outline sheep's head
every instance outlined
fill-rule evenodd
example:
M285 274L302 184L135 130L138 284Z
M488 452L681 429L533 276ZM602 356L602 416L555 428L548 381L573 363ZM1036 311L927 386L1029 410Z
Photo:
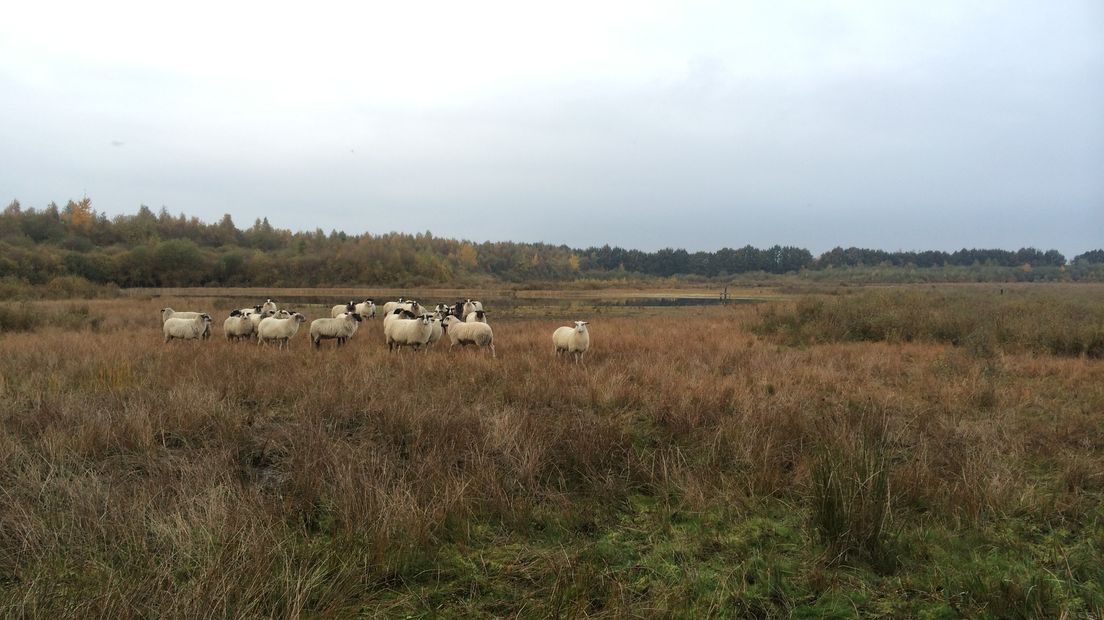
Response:
M291 318L292 318L298 323L302 323L306 321L306 317L300 313L296 312L291 314Z
M351 300L346 306L346 310L349 312L354 312L356 308L355 307L355 303Z
M238 317L242 316L242 312L240 310L234 309L236 310L231 311L229 316L232 317Z
M582 333L587 332L587 328L588 322L584 321L575 321L575 331Z
M354 312L348 315L356 321L356 322L360 322L364 319L363 318L359 313Z

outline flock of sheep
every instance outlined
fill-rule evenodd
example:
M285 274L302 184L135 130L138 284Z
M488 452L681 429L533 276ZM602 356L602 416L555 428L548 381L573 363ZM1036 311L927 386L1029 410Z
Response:
M492 357L496 357L492 329L487 322L487 312L480 301L469 299L451 304L437 304L432 313L415 300L388 301L382 307L384 337L390 352L409 346L416 351L427 350L447 334L451 347L472 345L490 350ZM306 318L302 313L279 309L273 300L252 307L232 310L223 323L223 330L227 341L254 340L260 345L274 343L280 348L287 348ZM340 347L356 334L360 323L377 315L377 307L371 299L358 303L354 301L333 306L330 317L315 319L310 323L309 332L312 345L319 349L323 340L333 339ZM211 334L212 316L203 312L182 312L163 307L161 314L165 342L175 339L208 339ZM556 354L572 354L577 364L591 345L586 321L575 321L575 326L557 328L552 337Z

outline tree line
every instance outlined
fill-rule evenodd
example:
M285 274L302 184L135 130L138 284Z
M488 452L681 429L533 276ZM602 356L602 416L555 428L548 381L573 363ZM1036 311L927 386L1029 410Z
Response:
M963 249L958 251L891 252L859 248L836 248L816 258L805 248L788 246L725 248L709 253L667 248L652 252L608 246L574 249L564 245L510 242L475 242L434 237L431 233L348 234L340 231L294 231L272 227L267 218L257 219L249 228L240 229L229 214L214 224L141 206L135 214L107 217L84 198L61 207L53 203L42 209L24 208L15 200L0 213L0 277L39 285L58 277L75 276L96 283L113 283L121 287L172 286L279 286L378 285L415 286L447 283L532 282L592 278L685 276L719 278L751 273L778 274L864 266L915 268L986 266L1065 269L1066 258L1056 250ZM1073 263L1104 264L1104 250L1094 250L1075 257Z

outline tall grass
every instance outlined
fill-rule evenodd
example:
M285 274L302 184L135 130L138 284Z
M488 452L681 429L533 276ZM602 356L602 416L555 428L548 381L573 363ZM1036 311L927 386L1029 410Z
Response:
M1082 536L1100 522L1104 390L1100 361L1012 352L996 359L929 342L838 344L786 349L751 332L763 312L751 307L655 311L642 316L527 318L500 315L494 323L498 360L470 351L388 355L378 321L365 325L347 348L311 351L303 334L287 352L215 339L162 344L157 308L205 309L220 317L245 300L215 298L80 301L99 322L95 329L48 324L0 335L0 580L0 616L271 616L380 614L511 615L621 615L665 608L707 614L712 607L772 616L831 602L848 570L875 571L865 590L891 599L904 589L931 605L958 605L966 615L981 613L989 603L982 593L961 601L931 575L952 565L953 542L920 543L930 526L977 533L1014 516L1038 529L1061 523L1072 567L1039 605L1088 613L1102 603L1090 584L1095 575ZM591 319L593 346L585 366L556 362L551 345L552 329L573 319ZM32 311L64 311L72 302L51 302ZM897 540L909 535L921 552Z
M760 333L777 336L790 344L840 342L923 342L946 343L967 347L974 352L989 354L996 348L1016 352L1029 351L1059 355L1104 358L1104 293L1092 287L1042 289L987 287L981 290L948 288L925 290L896 288L833 296L804 297L786 308L771 307L757 328ZM1074 296L1062 295L1062 290L1077 291Z

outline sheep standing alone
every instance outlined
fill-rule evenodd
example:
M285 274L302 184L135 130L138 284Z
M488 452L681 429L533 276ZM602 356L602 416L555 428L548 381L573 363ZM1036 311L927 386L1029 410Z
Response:
M206 314L201 314L194 318L169 317L163 324L164 343L168 343L171 339L201 339L210 331L211 317Z
M338 317L332 318L322 318L312 321L309 331L311 341L315 349L320 348L322 339L336 339L336 346L340 346L346 343L356 332L362 317L356 313L345 313Z
M290 348L290 340L297 333L300 324L306 320L301 313L286 313L288 317L270 316L260 321L257 332L258 340L258 345L264 344L275 340L280 348Z
M552 335L557 357L562 353L572 353L578 364L582 356L589 348L590 342L589 333L587 328L588 322L582 321L575 321L575 327L566 326L557 328Z
M463 347L469 344L474 344L478 347L489 347L493 358L497 356L493 342L493 333L491 328L488 324L479 322L469 323L462 322L459 318L450 315L443 320L442 325L445 332L451 340L450 351L457 343Z
M410 346L417 350L428 343L432 333L432 324L428 313L413 319L395 318L388 317L384 325L384 333L386 342L390 351L394 351L403 346Z
M233 310L230 315L224 322L224 333L227 341L238 340L251 337L254 332L254 327L250 318L239 310Z

